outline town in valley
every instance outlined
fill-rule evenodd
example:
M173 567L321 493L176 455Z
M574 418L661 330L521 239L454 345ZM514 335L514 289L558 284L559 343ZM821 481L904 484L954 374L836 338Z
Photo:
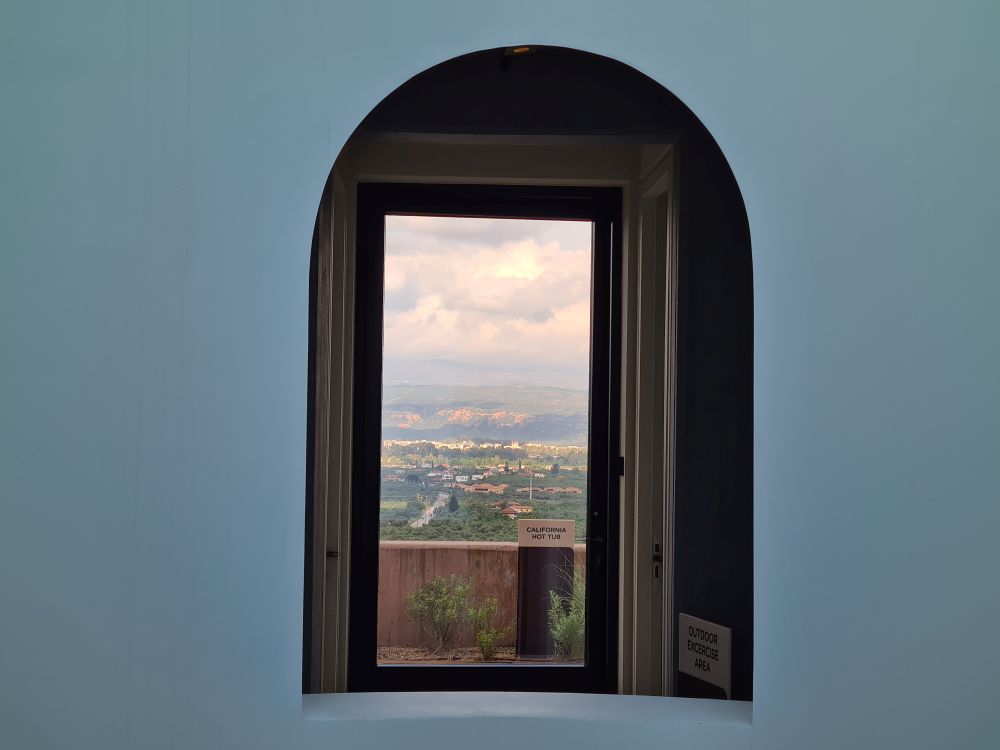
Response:
M582 446L511 442L481 443L469 440L453 441L386 439L382 446L380 508L380 539L393 540L517 541L517 518L559 518L576 520L578 541L585 537L587 497L587 448Z

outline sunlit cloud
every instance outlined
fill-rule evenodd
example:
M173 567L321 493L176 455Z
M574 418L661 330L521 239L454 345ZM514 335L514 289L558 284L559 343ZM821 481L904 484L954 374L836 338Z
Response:
M586 387L589 357L591 224L583 222L392 216L386 217L385 309L384 356L401 361L439 360L464 364L461 376L466 383L489 382L501 370L507 380L579 388Z

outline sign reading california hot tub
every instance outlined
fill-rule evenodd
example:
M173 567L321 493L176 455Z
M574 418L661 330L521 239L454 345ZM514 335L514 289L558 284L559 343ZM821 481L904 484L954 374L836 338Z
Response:
M517 653L519 658L538 659L551 659L557 656L556 645L550 625L552 607L571 598L574 579L574 555L575 521L556 519L518 519Z
M679 671L723 689L727 698L731 697L731 629L680 612L679 617L679 630L678 667Z
M575 535L575 520L518 519L518 547L564 547L573 548Z

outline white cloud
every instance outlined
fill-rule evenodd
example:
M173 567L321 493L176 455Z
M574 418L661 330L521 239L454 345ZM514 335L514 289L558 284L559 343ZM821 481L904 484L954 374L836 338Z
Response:
M402 360L448 360L491 370L502 369L523 382L586 388L589 354L591 224L584 222L401 216L386 217L385 323L384 342L385 357ZM462 370L465 380L476 377L468 366ZM481 382L490 382L489 372L482 373Z

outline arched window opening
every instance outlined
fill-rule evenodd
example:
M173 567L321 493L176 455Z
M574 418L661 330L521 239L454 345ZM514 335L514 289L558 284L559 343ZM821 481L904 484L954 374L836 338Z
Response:
M309 475L307 479L304 691L459 689L585 691L752 699L752 275L748 223L737 183L717 145L694 115L661 85L619 62L562 47L492 49L456 58L419 74L388 96L365 118L338 157L321 201L314 235L311 286Z

